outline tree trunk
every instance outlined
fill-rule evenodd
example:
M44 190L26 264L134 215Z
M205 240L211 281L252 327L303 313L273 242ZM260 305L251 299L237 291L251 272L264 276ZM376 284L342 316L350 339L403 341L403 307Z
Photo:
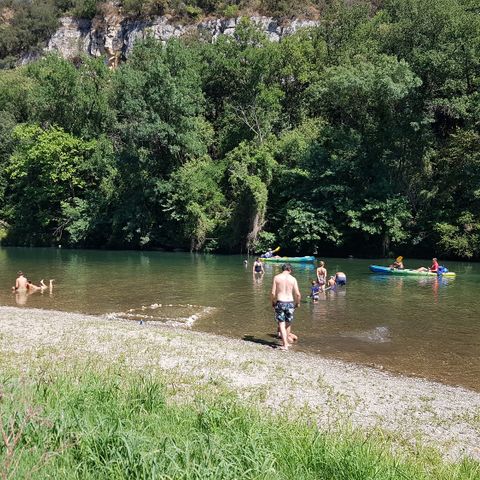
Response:
M386 257L390 250L390 238L387 232L383 234L382 247L382 256L385 257Z
M265 223L264 215L257 210L251 220L251 226L250 231L247 237L246 247L249 255L250 251L256 242L258 237L258 235L261 231Z

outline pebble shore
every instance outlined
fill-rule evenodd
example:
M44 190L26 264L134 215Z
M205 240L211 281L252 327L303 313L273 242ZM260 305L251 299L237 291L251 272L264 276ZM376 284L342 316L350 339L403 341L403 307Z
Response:
M101 358L103 362L121 361L131 367L171 373L191 378L194 383L221 382L238 393L240 398L273 410L288 409L293 414L307 409L321 428L330 430L341 423L368 431L382 432L413 449L420 445L437 448L447 460L454 461L467 457L480 461L480 393L421 379L395 375L363 366L326 359L319 356L296 352L294 348L287 352L246 341L170 327L152 322L143 324L80 314L8 307L0 307L0 354L5 361L0 363L6 365L9 358L29 360L41 354L50 356L53 361L68 361L73 358Z

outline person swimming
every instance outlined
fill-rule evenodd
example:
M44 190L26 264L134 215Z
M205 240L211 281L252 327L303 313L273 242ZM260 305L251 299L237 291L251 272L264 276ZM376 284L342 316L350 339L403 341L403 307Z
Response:
M46 289L49 288L50 294L53 290L53 281L55 280L51 279L49 281L49 285L47 286L42 278L39 286L32 283L31 281L27 280L28 284L27 289L30 291L36 291L41 290L42 292Z

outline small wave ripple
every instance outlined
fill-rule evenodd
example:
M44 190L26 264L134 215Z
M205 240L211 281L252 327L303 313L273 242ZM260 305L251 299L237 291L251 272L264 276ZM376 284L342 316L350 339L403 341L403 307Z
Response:
M155 303L150 305L137 308L132 308L124 312L113 312L105 314L104 317L108 319L115 320L119 319L146 322L157 322L174 327L191 328L197 320L210 314L216 309L213 307L190 304L167 304Z

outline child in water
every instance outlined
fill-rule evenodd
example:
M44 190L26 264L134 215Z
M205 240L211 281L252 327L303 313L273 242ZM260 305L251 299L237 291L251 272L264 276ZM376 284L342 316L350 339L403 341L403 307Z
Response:
M309 296L314 302L318 301L320 289L320 285L318 281L319 280L313 280L311 283L311 292Z
M330 276L330 277L327 283L327 287L326 290L333 290L333 292L336 288L336 280L335 276Z

